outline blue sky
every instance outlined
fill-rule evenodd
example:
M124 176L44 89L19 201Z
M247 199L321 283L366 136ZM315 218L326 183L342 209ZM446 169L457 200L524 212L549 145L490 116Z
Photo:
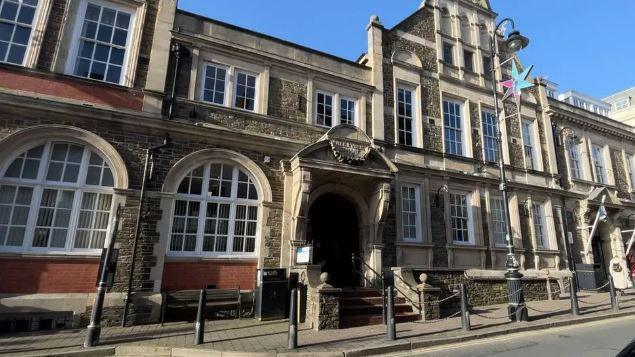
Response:
M560 84L560 90L575 89L600 98L615 92L635 86L635 26L632 21L635 10L635 0L491 0L492 6L500 17L512 17L516 22L517 28L531 40L529 47L520 53L524 64L535 64L533 75L542 75ZM366 48L366 36L365 29L370 15L377 14L385 27L391 27L414 11L419 4L419 0L323 0L319 1L301 0L179 0L179 8L264 33L354 61Z

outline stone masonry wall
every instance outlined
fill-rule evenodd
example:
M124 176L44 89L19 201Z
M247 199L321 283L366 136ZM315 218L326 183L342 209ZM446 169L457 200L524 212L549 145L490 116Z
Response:
M611 149L610 154L612 166L613 173L618 193L618 197L628 199L630 199L630 190L628 182L628 176L626 170L624 166L624 162L622 154L620 150Z
M531 230L529 217L526 213L526 207L523 203L518 205L518 210L520 214L520 225L522 238L522 242L524 250L525 265L525 269L534 269L533 255L532 251L533 247L531 240Z
M299 122L306 122L307 108L307 90L306 85L274 77L270 77L269 84L269 91L268 114L277 118L289 119Z
M483 149L482 137L481 133L482 129L478 104L474 102L469 102L469 108L470 120L473 142L472 140L473 151L473 155L474 159L483 161L483 154L482 147ZM482 216L486 218L486 215Z

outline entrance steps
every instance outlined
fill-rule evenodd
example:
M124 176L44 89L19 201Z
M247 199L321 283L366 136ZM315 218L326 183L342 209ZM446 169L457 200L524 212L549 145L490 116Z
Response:
M382 297L380 292L372 289L360 288L353 290L348 290L342 293L340 300L340 327L343 328L382 324L383 323L382 312ZM415 321L419 319L419 314L401 297L395 297L395 318L398 323Z

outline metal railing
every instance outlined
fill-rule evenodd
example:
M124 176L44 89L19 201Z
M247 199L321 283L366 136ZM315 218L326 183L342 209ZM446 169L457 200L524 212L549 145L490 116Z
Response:
M373 289L381 289L384 321L385 321L386 303L386 290L385 288L386 284L385 280L386 278L383 272L380 273L375 270L362 259L354 254L352 254L351 258L353 269L353 273L360 275ZM393 277L397 277L402 282L413 292L417 293L418 301L415 301L396 286L393 288L417 309L420 315L422 314L422 309L421 294L409 284L406 282L399 276L393 273ZM364 267L374 274L375 277L379 279L381 283L381 287L377 287L376 283L367 278L364 273L356 268L356 262L360 262L363 267Z

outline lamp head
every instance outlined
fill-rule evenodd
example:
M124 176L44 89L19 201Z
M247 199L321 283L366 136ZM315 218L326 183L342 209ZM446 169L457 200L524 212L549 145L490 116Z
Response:
M519 31L514 29L509 34L505 40L504 45L508 51L512 52L516 52L528 46L529 40L526 36L521 35Z

